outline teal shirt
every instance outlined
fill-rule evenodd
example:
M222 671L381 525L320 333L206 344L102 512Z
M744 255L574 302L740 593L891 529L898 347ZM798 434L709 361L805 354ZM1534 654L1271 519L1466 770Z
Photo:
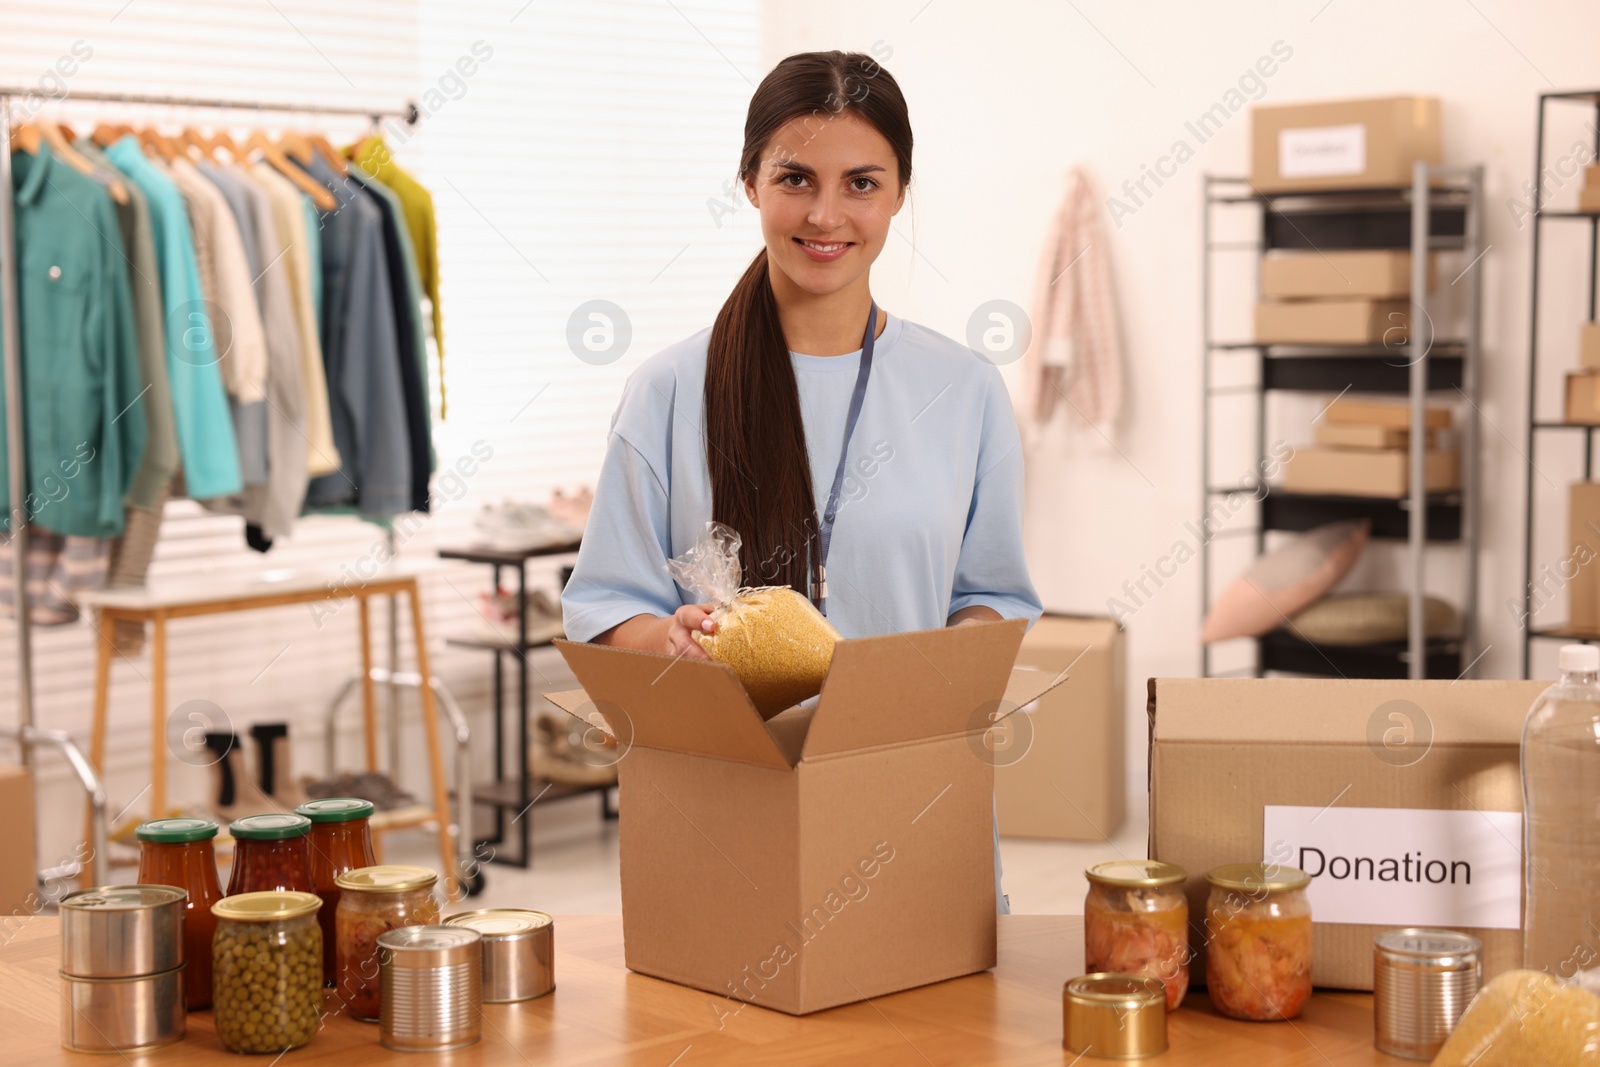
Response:
M314 310L320 337L323 313L322 302L321 239L322 222L318 210L310 197L302 193L300 197L303 212L306 220L309 272Z
M192 499L206 499L241 492L242 482L233 428L200 279L193 238L185 202L173 183L147 160L137 139L128 134L106 149L106 158L144 192L150 209L162 286L170 386L186 489Z
M56 533L101 538L118 537L124 528L124 501L146 444L146 420L138 401L141 391L137 334L125 251L115 210L103 185L62 164L42 144L35 156L21 151L13 155L18 294L28 486L20 518ZM0 488L9 496L4 407L0 406ZM2 527L10 530L14 516L8 508ZM0 405L5 397L0 377Z

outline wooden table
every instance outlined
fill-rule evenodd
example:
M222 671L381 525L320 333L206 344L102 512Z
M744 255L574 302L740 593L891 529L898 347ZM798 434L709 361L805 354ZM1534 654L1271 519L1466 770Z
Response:
M329 615L351 599L357 603L367 770L377 768L377 725L369 603L371 597L403 595L408 601L418 673L423 680L431 677L418 580L431 566L406 562L374 567L369 577L359 560L355 570L270 570L243 576L221 576L129 588L108 588L82 593L80 603L97 610L98 651L89 759L97 771L103 771L109 708L114 623L122 620L151 624L151 689L150 810L154 819L166 813L167 729L167 623L171 620L303 604L336 603ZM426 684L417 687L432 782L432 808L420 807L405 818L383 822L381 829L395 829L434 820L439 828L440 874L455 893L457 860L449 814L448 790L433 690ZM80 883L88 884L90 869L86 866Z
M556 921L556 990L550 996L517 1004L484 1005L484 1039L470 1048L434 1056L391 1052L377 1044L377 1026L331 1017L310 1044L283 1057L282 1064L334 1064L355 1067L377 1064L522 1065L634 1064L643 1067L698 1067L705 1064L933 1067L1071 1064L1076 1058L1062 1049L1061 985L1082 969L1082 919L1062 916L1005 916L999 918L999 964L996 970L797 1018L628 972L624 966L620 916L559 916ZM1169 1023L1169 1052L1148 1062L1168 1067L1235 1065L1254 1067L1333 1067L1404 1064L1373 1048L1371 998L1369 994L1318 992L1299 1020L1249 1024L1221 1018L1212 1010L1202 991L1193 991ZM25 920L0 950L0 1025L7 1063L84 1065L95 1061L59 1048L58 920L52 916ZM184 1064L223 1061L208 1011L189 1016L187 1039L137 1062Z

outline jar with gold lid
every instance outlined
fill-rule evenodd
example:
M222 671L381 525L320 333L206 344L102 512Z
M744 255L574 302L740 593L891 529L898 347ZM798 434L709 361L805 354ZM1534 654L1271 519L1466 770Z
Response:
M217 924L212 948L213 1016L217 1036L224 1047L233 1052L279 1054L310 1042L320 1025L322 1001L321 962L321 931L315 917L322 901L312 893L265 891L226 897L211 907Z
M438 924L440 912L433 891L438 878L434 871L420 866L378 865L348 871L335 878L340 893L336 917L336 991L347 1012L358 1020L376 1022L380 1016L380 977L378 937L387 931L403 927Z
M1086 971L1128 973L1158 978L1164 986L1167 1011L1174 1010L1181 1004L1189 985L1188 906L1183 886L1189 875L1183 867L1152 860L1118 860L1099 863L1084 871L1089 884L1084 913Z
M1312 988L1312 914L1305 890L1311 879L1303 870L1272 864L1236 864L1214 868L1208 874L1206 978L1209 997L1219 1012L1237 1019L1264 1021L1296 1018L1309 1000Z

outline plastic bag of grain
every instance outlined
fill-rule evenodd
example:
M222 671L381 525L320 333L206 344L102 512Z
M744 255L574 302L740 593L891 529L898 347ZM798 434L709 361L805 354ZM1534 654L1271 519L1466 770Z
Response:
M1516 970L1500 974L1478 993L1433 1061L1433 1067L1595 1067L1600 1064L1600 998L1576 985L1566 984L1543 972Z
M831 663L834 644L842 638L808 599L788 586L741 587L740 534L723 524L709 521L698 543L666 564L674 580L714 606L711 616L716 625L715 633L692 635L711 659L731 667L764 720L819 693Z

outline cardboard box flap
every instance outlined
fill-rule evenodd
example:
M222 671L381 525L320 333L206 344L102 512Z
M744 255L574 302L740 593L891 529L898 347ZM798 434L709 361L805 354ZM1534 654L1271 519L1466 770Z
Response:
M1001 706L993 714L993 721L997 722L1047 693L1070 678L1070 667L1057 671L1048 671L1030 667L1014 667L1009 677Z
M1026 620L1016 619L847 640L836 645L833 660L807 735L802 758L812 758L866 748L987 729L992 724L1026 628Z
M791 768L731 669L718 663L556 639L555 644L582 685L586 700L576 702L571 693L545 694L558 706L586 722L591 711L599 711L619 743L705 756L781 769Z

